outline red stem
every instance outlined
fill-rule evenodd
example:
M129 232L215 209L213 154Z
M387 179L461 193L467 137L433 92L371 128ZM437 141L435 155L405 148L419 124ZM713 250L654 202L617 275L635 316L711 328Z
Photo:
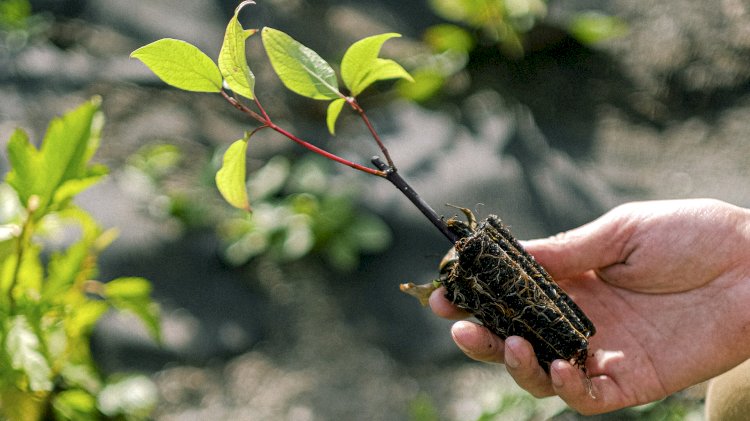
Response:
M257 99L254 99L255 103L262 115L250 109L235 98L232 97L222 90L220 93L229 103L242 112L256 120L266 127L270 128L312 152L316 153L324 157L352 168L369 174L381 177L386 177L386 172L365 166L351 161L329 152L301 139L272 122L265 110Z
M385 145L382 141L379 135L371 123L364 110L356 101L356 99L352 97L347 97L346 100L352 107L360 116L367 127L382 153L389 167L393 168L395 170L395 165Z
M331 153L307 142L297 137L291 133L278 126L271 122L269 122L268 127L274 130L293 141L313 152L321 155L327 158L360 171L370 174L382 177L386 176L385 172L367 167L356 163Z

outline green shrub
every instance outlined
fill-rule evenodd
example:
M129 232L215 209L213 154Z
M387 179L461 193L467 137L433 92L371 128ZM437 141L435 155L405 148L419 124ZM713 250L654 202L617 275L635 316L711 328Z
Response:
M7 151L11 168L0 188L0 416L12 420L59 419L66 420L123 419L144 419L154 405L156 392L150 380L142 376L104 378L96 369L90 350L90 335L97 320L111 308L132 312L142 320L153 337L159 340L158 309L150 298L151 284L143 278L119 278L106 283L98 281L97 256L117 237L114 230L105 230L86 212L74 204L73 197L98 182L108 173L106 167L89 163L98 148L103 120L99 107L99 100L95 98L51 122L39 149L33 145L24 131L18 128L8 140Z

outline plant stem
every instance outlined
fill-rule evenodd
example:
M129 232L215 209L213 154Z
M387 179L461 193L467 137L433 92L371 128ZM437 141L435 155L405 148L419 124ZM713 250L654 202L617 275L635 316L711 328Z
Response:
M371 161L376 167L385 173L385 178L389 181L410 200L431 223L453 244L458 240L457 235L450 230L442 218L439 217L432 207L425 201L418 194L399 174L395 168L386 164L378 157L374 157Z
M387 176L385 172L367 167L348 160L337 155L331 153L307 142L297 137L291 133L269 121L269 127L286 137L311 151L334 161L350 167L357 170L373 175L381 177L385 177Z
M10 285L8 291L9 314L14 314L16 304L14 296L14 290L18 283L22 265L26 249L29 244L29 240L33 227L34 214L37 209L39 200L37 196L32 196L27 205L27 212L26 219L23 224L18 238L16 255L17 259L13 272Z
M247 115L269 128L275 131L307 149L326 158L360 171L373 175L385 178L386 174L382 171L373 169L351 161L320 148L298 137L272 122L265 110L260 103L257 98L253 99L256 105L262 114L261 115L247 107L235 98L232 97L222 90L221 93L224 98L237 109Z
M260 115L254 111L247 107L236 99L227 94L223 89L220 92L223 98L238 110L254 119L262 124L266 124L267 119Z
M385 145L382 141L379 135L371 123L364 110L356 101L356 99L352 97L347 97L346 100L360 116L370 132L372 136L376 142L380 150L386 160L388 167L395 171L396 169L395 165Z
M246 106L222 90L221 95L235 108L259 122L264 126L275 131L307 149L326 158L360 171L373 175L385 178L389 181L417 207L424 216L453 244L458 240L458 236L450 230L445 222L438 215L398 173L388 151L377 132L364 111L359 105L354 98L348 97L347 102L358 112L377 144L386 159L387 163L376 156L371 161L378 169L373 169L351 161L331 153L308 142L298 137L272 122L265 110L256 97L254 101L261 113L261 115Z

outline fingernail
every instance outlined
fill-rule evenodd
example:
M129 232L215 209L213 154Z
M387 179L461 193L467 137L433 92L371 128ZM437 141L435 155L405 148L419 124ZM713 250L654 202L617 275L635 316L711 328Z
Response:
M559 389L563 387L564 383L560 374L558 371L557 367L551 365L550 369L550 373L551 381L554 387Z
M454 324L451 330L451 334L455 342L460 349L465 352L470 352L462 345L469 333L471 326L467 325L465 321L461 321Z
M518 357L515 353L510 347L506 346L504 357L505 363L507 366L514 369L519 367L520 365L520 361Z

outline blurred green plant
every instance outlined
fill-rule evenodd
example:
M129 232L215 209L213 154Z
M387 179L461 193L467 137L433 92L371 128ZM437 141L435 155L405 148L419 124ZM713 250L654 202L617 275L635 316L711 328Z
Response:
M435 421L440 420L439 412L430 396L426 392L419 393L410 403L408 410L408 419L411 421Z
M19 50L26 46L32 37L41 33L47 29L49 23L47 17L38 14L34 14L29 0L0 0L0 50L15 51Z
M432 53L415 59L412 67L413 83L398 82L397 87L401 95L416 101L425 101L439 92L454 78L462 73L469 61L469 54L479 45L497 45L499 53L512 60L521 59L526 53L525 40L531 30L547 17L547 0L429 0L429 6L436 15L447 21L426 29L422 38ZM621 19L593 11L586 11L575 15L562 29L583 44L591 45L627 33L627 26Z
M322 257L334 270L347 271L354 269L363 254L380 252L390 243L391 235L389 228L380 218L357 204L355 187L349 182L339 182L328 161L314 155L293 159L277 154L250 175L245 187L254 199L254 211L250 213L225 207L217 200L206 200L215 195L215 186L203 180L183 180L177 183L172 177L184 170L179 167L185 162L183 153L176 145L158 143L144 146L128 159L126 167L116 177L144 211L151 217L181 229L215 229L222 244L221 252L225 261L236 266L245 264L256 258L266 258L281 264L313 254ZM197 165L214 171L224 152L217 150L217 159Z
M505 53L515 57L523 54L522 35L531 30L538 21L546 16L547 10L546 1L540 0L429 0L430 7L437 15L449 21L456 22L464 27L454 26L450 34L442 30L443 37L437 37L442 42L434 44L435 47L445 47L445 41L454 39L458 36L465 39L467 35L458 35L466 28L470 29L478 40L483 43L498 44ZM435 40L433 27L427 34ZM442 25L437 28L446 26Z
M321 256L334 268L341 271L349 271L355 268L362 254L380 252L390 243L391 237L389 228L379 217L356 206L355 192L345 188L331 189L331 177L327 161L314 157L306 157L293 164L284 156L275 156L248 179L248 190L256 202L253 213L238 212L220 223L221 237L226 245L225 258L234 265L242 264L261 254L281 262L295 260L312 252Z
M217 63L193 45L184 41L168 38L157 40L132 52L131 57L138 59L167 84L186 91L218 93L230 104L260 125L231 144L225 151L222 164L215 177L218 189L227 202L238 209L251 210L246 184L246 157L251 137L260 130L270 129L313 153L365 173L387 178L389 171L356 163L300 138L274 122L255 93L255 77L248 64L245 51L247 39L259 31L242 27L237 16L245 6L255 3L251 0L246 0L239 4L227 26ZM388 40L401 35L393 33L380 34L365 38L351 45L344 54L341 65L341 77L350 96L343 93L334 69L318 54L283 32L269 27L264 27L260 32L267 56L277 76L288 89L307 98L329 102L326 123L330 132L334 135L336 122L345 105L359 115L386 160L390 172L396 172L388 151L355 96L377 82L392 79L411 79L410 75L395 61L378 57L382 46Z
M129 420L145 419L156 402L154 385L144 376L104 378L97 370L89 348L91 331L99 318L111 308L133 313L140 319L154 339L160 340L158 309L150 298L151 286L147 280L135 277L119 278L105 283L97 280L97 257L116 237L116 230L104 230L88 213L74 204L73 199L79 193L100 181L107 173L107 167L89 163L99 145L103 117L99 109L99 99L95 98L50 123L40 147L34 146L25 131L18 129L11 135L7 148L11 169L0 189L0 414L4 419L19 420L57 419L66 420L124 419ZM132 385L125 392L123 384Z

